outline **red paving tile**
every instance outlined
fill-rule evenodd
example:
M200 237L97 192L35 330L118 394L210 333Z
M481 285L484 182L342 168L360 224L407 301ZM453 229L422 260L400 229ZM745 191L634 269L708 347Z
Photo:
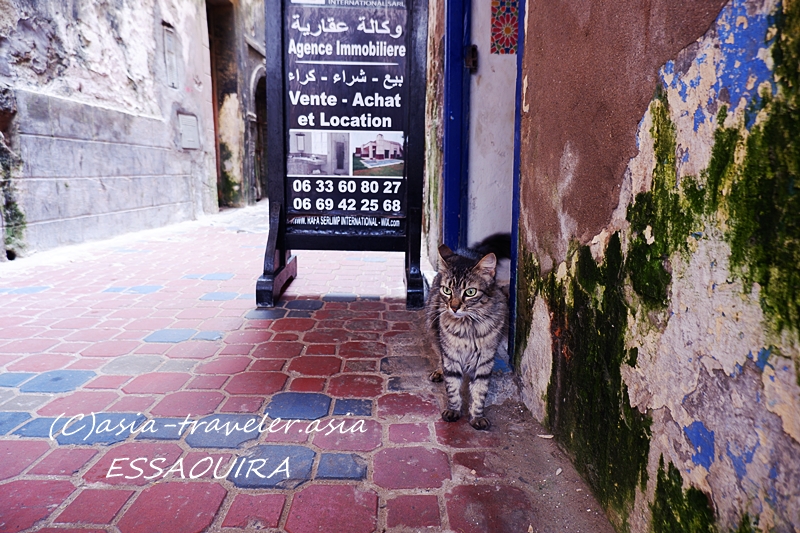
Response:
M526 495L518 488L502 485L473 485L469 486L458 486L446 495L446 503L451 529L466 533L517 533L528 530L535 522L531 509L531 505Z
M259 529L270 528L277 528L286 498L283 494L259 494L255 495L245 494L237 494L222 523L222 527L234 527L238 528L255 527Z
M364 374L345 374L331 378L328 387L328 392L331 396L347 398L358 398L375 397L379 395L383 392L383 378L380 376Z
M343 329L322 329L308 332L303 335L303 341L307 343L324 344L333 344L346 341L349 337L349 333Z
M46 351L56 345L59 341L48 339L24 339L22 340L17 340L0 345L0 353L8 353L29 354L40 353Z
M298 392L323 392L327 380L324 378L301 377L297 378L294 378L290 383L288 390Z
M8 366L8 371L15 372L44 372L64 368L77 360L73 357L64 355L46 354L34 355L26 357Z
M225 403L218 409L223 413L257 413L265 402L265 398L260 396L256 397L240 396L234 396L225 401Z
M251 356L258 358L290 358L298 355L302 352L304 345L296 342L277 342L273 341L256 346Z
M383 449L376 453L373 460L374 467L373 480L379 486L390 489L419 489L440 487L445 480L450 478L450 465L446 454L442 450L417 447L404 447Z
M220 389L229 376L221 375L209 375L207 376L197 376L190 381L186 387L188 389Z
M277 372L243 372L232 377L225 388L226 392L236 395L240 394L243 395L262 394L266 395L273 394L281 390L288 379L288 375Z
M221 344L207 341L187 341L178 344L166 352L167 357L175 359L206 359L216 354L221 349Z
M249 368L249 370L254 372L261 371L279 371L283 369L287 364L286 360L280 359L258 359L253 362Z
M197 369L197 372L201 374L234 374L242 371L253 361L248 357L221 357L210 362L201 364Z
M455 448L490 448L498 446L500 443L499 433L490 431L477 431L469 425L467 416L462 416L462 418L455 422L446 422L440 419L435 422L436 441L443 445Z
M486 456L486 452L461 452L453 455L453 461L454 465L462 466L470 470L473 475L483 478L499 478L503 477L505 470L501 467L487 464Z
M315 320L306 318L282 318L274 321L270 328L275 332L283 332L287 331L296 332L301 332L310 330L315 326L316 322Z
M191 378L190 374L162 372L140 375L121 389L129 394L162 393L177 391Z
M430 432L426 423L419 423L417 424L393 424L389 426L388 434L390 442L402 444L425 442L429 441L430 437Z
M19 474L47 452L50 450L50 444L46 441L38 440L34 441L24 440L10 440L6 441L0 441L0 480L8 479Z
M10 533L17 532L30 528L37 522L49 516L75 489L74 485L69 481L53 480L19 480L5 484L0 492L0 510L2 510L2 531Z
M287 371L299 372L298 373L311 376L332 376L340 371L342 360L336 357L318 356L303 356L292 359Z
M158 416L176 417L183 417L188 415L195 416L209 414L213 412L221 404L224 397L220 392L207 392L181 391L167 395L161 400L150 410L151 414Z
M123 384L132 379L133 376L125 376L107 375L105 376L100 376L94 379L83 386L83 388L90 389L117 389Z
M85 489L55 518L54 523L74 523L109 524L135 491L129 490Z
M360 341L356 342L346 342L341 345L339 349L339 356L346 358L380 358L386 356L387 350L385 344L378 342L371 342Z
M149 407L155 403L156 398L152 396L127 396L122 398L108 408L108 411L113 412L145 412Z
M152 533L158 531L167 531L171 533L199 533L211 524L227 493L220 484L209 482L168 482L150 486L143 491L128 509L118 523L118 527L122 533Z
M97 450L89 448L56 448L30 470L29 473L39 475L71 475L77 472L98 453Z
M306 347L306 355L335 355L336 351L336 344L313 344Z
M359 420L348 418L335 418L334 426L314 434L313 443L321 449L326 450L367 452L375 449L381 445L382 437L382 425L374 420ZM322 424L320 428L326 428Z
M387 508L387 526L391 528L398 527L423 528L434 527L440 527L440 515L438 499L435 495L408 495L406 496L399 496L386 502Z
M92 412L101 412L113 402L119 398L118 393L110 391L106 392L92 391L80 391L72 393L65 397L54 400L38 410L37 413L43 416L56 416L60 415L71 416L83 413L88 414Z
M289 533L371 533L376 529L378 496L374 493L361 491L350 485L328 486L317 485L306 488L295 494L284 529Z
M110 341L95 343L82 351L81 354L88 357L114 357L128 354L135 350L141 343L136 341L126 340L124 341Z
M428 419L440 417L440 410L436 399L409 393L398 393L396 394L386 394L378 399L378 417L391 417L396 416Z

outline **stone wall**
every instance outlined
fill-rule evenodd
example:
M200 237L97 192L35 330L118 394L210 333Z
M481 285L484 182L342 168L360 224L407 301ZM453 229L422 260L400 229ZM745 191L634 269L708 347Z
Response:
M516 358L528 409L547 425L570 453L620 531L797 531L800 526L800 271L800 207L796 187L800 165L800 3L765 0L560 3L528 1L525 27L520 190L521 201Z
M6 256L25 253L194 218L217 210L216 173L209 49L205 5L189 0L151 0L113 3L74 0L63 2L30 2L22 0L0 1L0 82L16 108L2 129L4 150L13 155L4 159L2 182Z

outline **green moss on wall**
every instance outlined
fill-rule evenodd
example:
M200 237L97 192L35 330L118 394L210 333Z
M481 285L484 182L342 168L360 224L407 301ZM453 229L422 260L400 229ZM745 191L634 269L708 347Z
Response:
M539 285L541 280L539 265L534 255L525 248L520 241L518 245L516 311L516 323L514 344L515 350L513 363L515 368L519 368L520 360L526 348L532 322L534 302L539 290Z
M17 252L24 247L24 234L26 227L26 219L16 200L16 195L11 178L13 169L20 165L20 161L2 141L0 141L0 211L2 215L5 229L3 239L5 249Z
M779 95L774 98L767 92L763 96L766 119L752 128L746 142L746 153L739 174L731 187L728 201L730 217L726 238L731 246L731 262L734 270L745 281L748 289L753 283L759 283L762 308L776 331L789 330L800 334L800 199L800 87L800 3L794 2L785 7L784 16L778 19L778 35L773 53L776 65L776 77L780 88Z
M662 308L668 304L668 290L671 279L670 256L677 251L688 252L687 237L697 230L698 221L703 209L703 193L693 178L685 179L680 188L678 183L676 169L676 128L670 117L668 102L663 90L659 89L650 107L653 124L650 132L654 140L655 165L651 190L637 195L633 203L628 207L627 218L631 226L631 232L626 269L629 274L632 287L647 307Z
M665 470L663 455L660 459L654 500L651 505L652 517L652 529L654 533L713 533L717 530L714 526L714 515L707 495L694 487L690 487L686 490L683 489L680 472L671 462Z
M219 161L220 174L217 185L219 206L234 206L238 205L241 199L241 193L240 188L235 180L226 169L227 163L232 159L232 153L226 143L220 142L219 146L220 162Z
M634 500L636 487L644 488L647 479L646 466L649 448L651 418L630 407L627 389L621 378L621 365L631 360L631 354L624 344L628 313L624 292L627 274L623 258L619 234L615 233L610 240L603 265L597 265L587 245L572 251L575 265L573 271L560 281L553 272L539 282L539 289L546 300L552 316L551 331L553 338L553 373L548 391L547 417L551 430L572 454L576 465L592 486L600 501L612 515L620 528L627 529L626 521Z

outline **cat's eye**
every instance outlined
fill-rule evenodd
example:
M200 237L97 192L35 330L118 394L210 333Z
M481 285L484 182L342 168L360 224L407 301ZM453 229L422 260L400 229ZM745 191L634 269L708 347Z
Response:
M477 293L477 289L473 288L469 288L465 290L464 295L467 297L472 297L476 295Z
M444 287L441 287L441 291L444 295L448 296L452 295L452 291L450 288L446 287L442 286Z

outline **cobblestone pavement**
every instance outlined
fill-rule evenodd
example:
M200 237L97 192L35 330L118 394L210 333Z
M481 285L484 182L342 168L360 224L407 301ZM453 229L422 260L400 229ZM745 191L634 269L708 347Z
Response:
M421 313L404 308L403 254L339 252L298 252L300 275L275 309L255 309L254 295L266 234L264 208L254 208L102 242L47 252L0 265L0 531L161 532L178 533L231 528L290 532L455 531L525 532L536 520L532 493L498 475L502 468L488 466L485 454L506 444L501 431L476 432L463 421L448 425L441 421L442 392L424 379L434 363L421 335Z

